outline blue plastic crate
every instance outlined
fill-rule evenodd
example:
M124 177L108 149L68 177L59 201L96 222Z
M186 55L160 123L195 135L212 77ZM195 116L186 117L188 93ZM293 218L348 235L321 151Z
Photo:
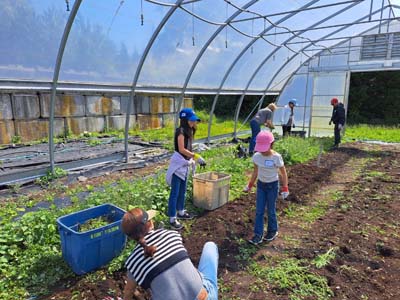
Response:
M74 272L79 275L92 271L106 264L120 254L125 245L126 237L121 228L121 222L125 211L111 204L104 204L102 205L87 209L58 218L57 222L61 240L62 252L64 260L68 263ZM100 217L102 216L106 217L110 224L91 230L83 232L79 232L79 226L91 219Z

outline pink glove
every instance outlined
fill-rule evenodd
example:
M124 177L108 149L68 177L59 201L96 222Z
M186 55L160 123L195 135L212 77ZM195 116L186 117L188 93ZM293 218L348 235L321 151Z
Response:
M288 186L282 186L281 189L281 194L283 199L286 199L289 195L289 193Z

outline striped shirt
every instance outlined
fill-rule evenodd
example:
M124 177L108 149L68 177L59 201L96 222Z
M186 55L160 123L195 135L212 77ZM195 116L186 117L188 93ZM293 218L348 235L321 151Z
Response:
M150 231L145 237L146 242L148 246L155 246L157 249L153 257L145 257L143 247L139 244L135 247L133 251L126 261L125 265L127 269L131 274L134 280L141 286L146 289L150 288L150 284L155 277L174 265L179 262L189 258L187 251L183 245L182 237L178 232L170 230L159 229L154 231Z

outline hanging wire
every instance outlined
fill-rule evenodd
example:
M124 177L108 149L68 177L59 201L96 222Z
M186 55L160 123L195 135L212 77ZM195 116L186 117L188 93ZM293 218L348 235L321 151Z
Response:
M117 8L113 16L109 26L108 27L106 32L106 36L108 36L115 20L121 8L125 1L126 0L121 0L118 7Z
M69 12L70 10L69 0L65 0L66 4L66 11Z
M303 40L301 44L300 59L300 65L304 64L303 63L303 48L304 50L303 44Z
M276 44L276 35L277 27L274 27L274 44ZM273 56L273 61L275 61L275 50Z
M143 7L143 0L141 0L141 26L145 25L144 24L144 20Z
M254 37L254 18L252 21L252 34ZM253 45L252 43L251 50L251 54L253 54Z
M195 22L194 17L192 14L192 46L195 46L195 29L194 27L195 25L194 26ZM192 12L194 15L194 4L192 1Z
M248 9L243 9L232 2L228 0L224 0L225 2L229 4L236 9L241 10L239 11L249 13L264 19L265 20L273 26L279 28L281 28L287 31L287 32L300 39L304 39L304 40L308 41L315 46L319 46L318 45L314 43L311 39L304 37L285 26L281 26L276 24L269 19L265 16L264 16L259 13L252 11ZM330 49L329 48L322 45L320 46L324 48L331 53ZM234 28L233 24L229 24L230 27Z
M228 31L227 33L228 26L226 26L225 29L225 48L228 48ZM228 1L226 4L226 20L228 17Z
M285 46L288 50L287 55L287 61L289 61L290 54L289 54L291 49L285 44Z

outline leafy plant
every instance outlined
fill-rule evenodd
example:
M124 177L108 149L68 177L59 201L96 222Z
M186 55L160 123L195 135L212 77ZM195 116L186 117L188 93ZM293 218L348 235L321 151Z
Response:
M84 223L79 226L79 231L82 232L88 231L102 227L107 225L110 223L106 216L101 216L99 217L90 219Z
M317 268L321 268L326 266L334 259L336 254L335 255L336 248L330 248L326 253L319 255L313 260L313 263Z
M49 170L46 175L43 176L36 180L36 183L42 186L46 186L47 185L52 181L59 178L66 176L69 173L63 169L59 167L55 167L54 169L54 173L53 173Z
M18 135L14 135L11 139L11 141L13 144L17 144L21 143L22 139L22 137Z

